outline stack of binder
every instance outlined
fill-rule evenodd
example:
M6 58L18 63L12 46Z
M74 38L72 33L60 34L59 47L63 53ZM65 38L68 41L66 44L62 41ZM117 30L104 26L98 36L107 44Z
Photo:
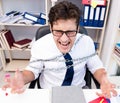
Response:
M102 27L103 27L104 23L105 16L106 12L106 4L97 5L95 8L90 5L91 4L85 1L89 1L87 0L83 0L84 2L83 1L84 5L83 3L84 7L84 11L83 9L84 13L82 20L81 18L80 25L85 26Z
M37 15L33 13L25 12L13 11L11 11L5 14L1 17L0 18L0 23L11 23L12 24L17 23L21 24L19 23L24 24L39 24L43 25L46 24L46 15L44 13L40 13Z
M46 15L44 13L40 13L40 15L35 15L31 13L25 12L23 16L24 18L30 20L34 22L33 24L42 24L42 25L46 24Z
M16 11L11 11L7 13L1 17L0 18L0 23L14 23L18 20L24 18L22 16L22 12Z

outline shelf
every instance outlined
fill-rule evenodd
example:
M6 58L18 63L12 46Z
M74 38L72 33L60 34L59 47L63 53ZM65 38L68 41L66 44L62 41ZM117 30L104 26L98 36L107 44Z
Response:
M94 30L98 29L96 30L102 30L104 28L102 27L93 27L85 26L86 29L96 29Z
M0 23L1 26L31 26L34 27L35 26L35 27L37 26L40 27L40 26L43 26L43 25L40 24L34 24L33 26L32 24L11 24L11 23ZM44 26L46 26L44 25Z
M115 54L113 52L112 56L114 60L118 63L119 66L120 64L120 57L119 57Z

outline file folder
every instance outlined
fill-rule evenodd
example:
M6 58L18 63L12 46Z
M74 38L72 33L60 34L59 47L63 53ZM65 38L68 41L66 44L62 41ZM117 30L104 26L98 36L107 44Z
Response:
M38 18L36 23L35 21L33 24L40 24L45 25L46 24L46 20L41 18Z
M95 1L97 2L97 5L101 6L105 6L107 1L108 0L94 0ZM89 5L91 5L91 2L93 2L93 0L88 0L82 0L82 4Z
M93 26L94 14L94 8L92 7L90 7L90 13L88 22L88 26Z
M40 13L40 14L39 18L46 19L46 15L44 13Z
M98 6L95 8L94 17L93 26L96 27L98 27L99 18L100 14L100 6Z
M79 22L80 26L84 26L84 17L82 15L80 18L80 24Z
M106 6L101 6L100 8L100 12L99 16L100 14L99 18L98 27L103 27L104 23L104 20L106 12Z
M84 5L84 26L88 26L89 17L90 13L90 5Z
M5 14L8 16L13 15L18 12L16 11L11 11Z
M82 0L82 4L85 4L90 5L91 1L92 0Z
M32 21L37 22L38 18L35 16L29 13L25 12L23 16L25 16L23 17Z
M34 22L35 23L36 23L44 25L46 22L46 20L42 18L39 18L35 16L34 15L27 12L25 12L23 16L25 18Z

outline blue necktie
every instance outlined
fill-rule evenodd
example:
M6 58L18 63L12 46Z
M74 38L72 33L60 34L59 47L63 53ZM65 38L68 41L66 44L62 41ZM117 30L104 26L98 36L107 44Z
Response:
M64 80L62 84L62 86L67 86L71 85L72 80L73 78L74 72L73 68L73 64L71 56L70 57L69 53L66 53L64 56L64 57L66 61L66 63L65 61L67 69L66 74Z

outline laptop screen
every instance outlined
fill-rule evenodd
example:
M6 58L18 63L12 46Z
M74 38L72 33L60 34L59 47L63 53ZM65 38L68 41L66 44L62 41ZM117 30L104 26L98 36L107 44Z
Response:
M52 103L86 103L85 97L82 89L80 86L63 86L59 87L53 87L52 90Z

